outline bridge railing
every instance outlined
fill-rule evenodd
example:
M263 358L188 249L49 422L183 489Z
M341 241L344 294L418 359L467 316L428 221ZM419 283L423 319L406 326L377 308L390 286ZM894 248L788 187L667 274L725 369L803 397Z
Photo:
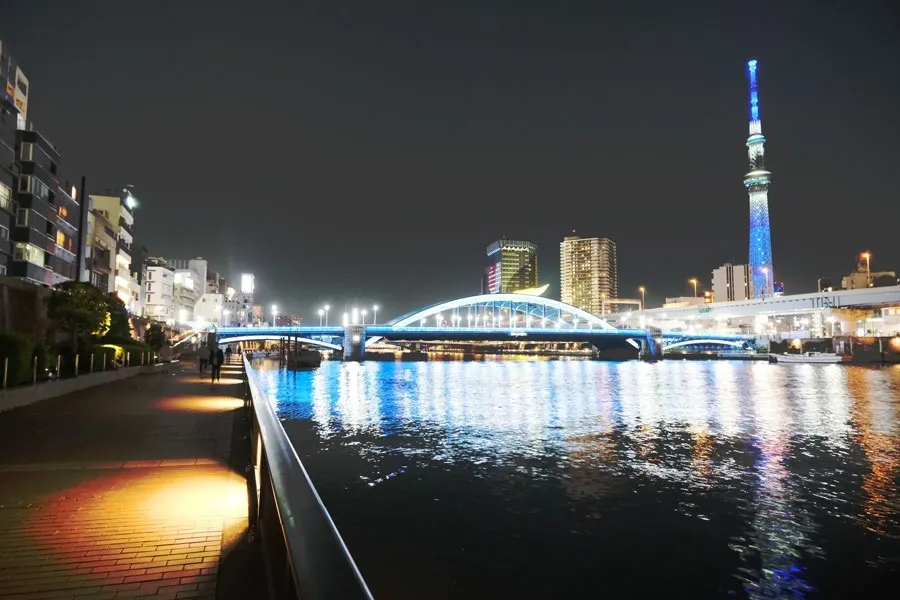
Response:
M372 599L371 593L277 417L271 403L258 384L256 374L244 358L251 430L251 464L253 468L250 521L259 533L265 556L272 597L276 599Z

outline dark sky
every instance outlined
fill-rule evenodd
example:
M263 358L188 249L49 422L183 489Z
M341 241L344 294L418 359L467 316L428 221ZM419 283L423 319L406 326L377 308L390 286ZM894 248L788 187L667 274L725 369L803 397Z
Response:
M854 268L856 252L871 249L874 268L900 268L900 198L895 180L900 166L900 9L888 2L718 0L690 2L489 0L409 1L335 0L317 2L32 0L3 3L0 35L31 80L30 120L63 151L63 171L73 178L85 174L92 190L133 183L142 202L136 217L137 236L153 253L176 259L200 255L230 276L245 270L256 272L260 299L311 317L321 303L379 302L385 318L436 301L478 292L486 245L504 233L539 244L541 276L558 298L558 242L572 229L585 236L608 236L618 243L620 297L635 297L642 283L653 301L689 292L688 277L708 281L711 269L727 261L746 262L748 203L741 179L746 169L746 59L759 58L761 111L773 184L769 194L775 271L790 292L814 291L818 275L839 277Z

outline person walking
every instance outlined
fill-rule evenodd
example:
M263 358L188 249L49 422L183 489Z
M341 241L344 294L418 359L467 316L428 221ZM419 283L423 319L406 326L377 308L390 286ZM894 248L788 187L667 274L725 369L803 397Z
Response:
M224 361L224 354L221 348L218 348L215 352L215 365L213 368L213 381L216 382L220 381L221 372L221 368Z
M205 342L201 344L198 350L198 355L200 374L203 375L205 371L206 367L210 361L210 349Z
M227 362L230 362L232 357L232 349L230 344L226 348L225 354L225 358Z

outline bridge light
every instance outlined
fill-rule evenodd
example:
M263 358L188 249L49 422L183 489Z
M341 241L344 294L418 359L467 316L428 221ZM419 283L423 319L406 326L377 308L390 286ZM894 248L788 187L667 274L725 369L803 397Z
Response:
M349 315L346 311L344 314L343 312L343 325L345 326L349 325Z

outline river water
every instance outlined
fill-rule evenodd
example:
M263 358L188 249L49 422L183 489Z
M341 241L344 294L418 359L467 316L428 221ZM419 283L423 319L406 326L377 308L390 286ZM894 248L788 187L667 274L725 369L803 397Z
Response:
M314 372L261 371L263 386L276 402L282 422L376 598L385 599L497 598L867 598L896 597L900 579L900 369L756 363L665 361L659 363L531 360L482 362L350 363L327 362Z

